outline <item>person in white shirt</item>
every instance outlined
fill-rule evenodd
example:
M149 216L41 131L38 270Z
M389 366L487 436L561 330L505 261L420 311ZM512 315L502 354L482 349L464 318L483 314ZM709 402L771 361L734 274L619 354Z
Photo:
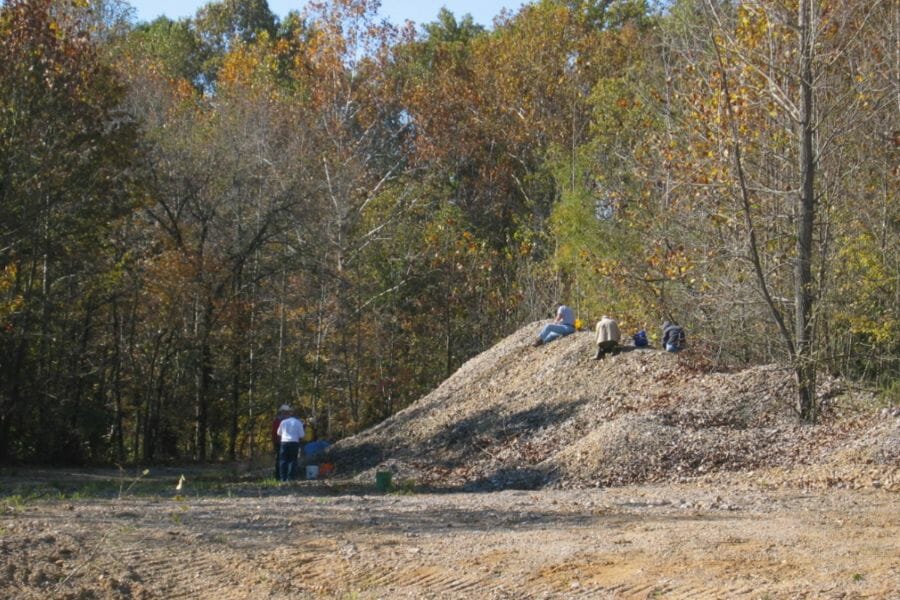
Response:
M547 343L564 336L569 335L575 332L575 322L574 313L570 307L564 305L560 305L557 310L556 316L554 322L546 325L542 329L533 345L538 346Z
M288 409L283 411L285 416L277 428L277 435L280 440L279 465L279 479L284 482L294 479L297 471L297 460L301 441L304 436L304 427L302 421L294 416L293 411L290 407L281 407Z
M274 464L274 477L276 480L280 480L280 452L281 440L278 432L278 428L281 422L285 417L285 411L290 408L287 404L283 404L279 408L274 417L271 426L271 436L273 444Z

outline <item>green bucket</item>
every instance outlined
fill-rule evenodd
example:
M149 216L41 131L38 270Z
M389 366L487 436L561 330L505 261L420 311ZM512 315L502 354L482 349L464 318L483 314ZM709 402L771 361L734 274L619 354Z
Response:
M391 488L391 483L392 473L389 471L377 471L375 475L375 481L376 489L381 492L388 492Z

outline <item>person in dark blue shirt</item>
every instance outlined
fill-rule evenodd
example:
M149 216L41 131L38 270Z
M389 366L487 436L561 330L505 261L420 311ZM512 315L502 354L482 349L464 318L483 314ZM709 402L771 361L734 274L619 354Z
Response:
M663 326L663 331L662 346L669 352L677 352L685 348L686 338L684 330L681 326L668 321L664 321Z

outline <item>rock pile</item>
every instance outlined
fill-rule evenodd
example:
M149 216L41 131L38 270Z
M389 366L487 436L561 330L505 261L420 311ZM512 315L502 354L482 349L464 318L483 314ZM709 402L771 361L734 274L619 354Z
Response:
M796 392L792 371L776 366L760 366L736 372L710 372L698 369L690 351L673 355L656 349L630 349L600 361L593 360L593 335L584 331L535 349L530 344L541 323L528 325L468 362L431 393L379 425L335 445L330 454L341 470L370 479L375 468L389 468L395 479L433 488L474 489L537 488L577 488L679 480L718 474L810 467L814 482L830 485L867 485L900 489L900 422L895 409L879 410L871 394L845 389L839 381L827 379L820 382L821 417L816 425L800 424L794 410Z

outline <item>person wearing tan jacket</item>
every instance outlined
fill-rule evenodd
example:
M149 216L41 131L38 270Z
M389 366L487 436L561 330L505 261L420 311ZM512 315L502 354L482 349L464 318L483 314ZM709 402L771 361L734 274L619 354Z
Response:
M616 320L604 315L600 321L596 324L597 342L597 352L594 358L596 360L600 360L608 353L617 353L621 334Z

